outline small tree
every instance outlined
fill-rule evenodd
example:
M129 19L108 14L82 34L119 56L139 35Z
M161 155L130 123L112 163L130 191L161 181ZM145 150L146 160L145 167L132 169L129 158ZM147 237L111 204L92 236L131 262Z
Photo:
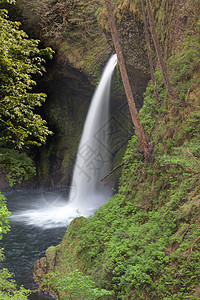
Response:
M53 51L51 48L39 49L39 40L29 39L26 33L19 29L20 23L9 20L7 11L0 8L0 100L0 172L5 174L11 186L17 181L27 179L35 174L35 167L32 160L28 157L29 151L34 146L40 146L45 143L48 135L52 133L48 128L46 122L36 111L37 107L41 106L47 96L43 93L37 93L32 90L36 83L32 76L42 75L45 70L44 65L46 57L52 58ZM15 2L12 0L6 1L10 3Z
M48 55L51 59L53 51L49 48L43 49L39 49L39 40L30 40L25 32L19 29L20 23L9 21L6 10L0 9L0 87L0 145L5 147L23 149L28 149L31 145L39 146L44 144L48 135L51 134L46 125L46 121L42 119L40 115L35 112L35 108L42 105L45 100L46 96L44 93L36 93L32 91L33 87L37 83L33 80L33 76L38 75L42 75L45 70L44 65L45 61L44 57Z

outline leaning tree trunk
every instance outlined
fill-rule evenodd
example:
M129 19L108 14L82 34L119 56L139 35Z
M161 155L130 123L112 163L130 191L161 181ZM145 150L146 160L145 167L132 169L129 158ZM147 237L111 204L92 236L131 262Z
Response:
M144 24L145 38L147 47L147 51L148 55L150 68L151 78L153 86L154 94L157 105L159 102L159 96L157 87L156 82L154 70L153 63L152 55L151 50L150 41L148 32L148 28L147 21L145 13L144 4L143 0L141 0L142 9Z
M118 60L120 70L123 83L131 115L132 119L138 139L145 157L148 157L149 152L148 154L149 145L142 126L140 120L136 107L134 99L129 81L124 61L121 48L119 39L118 34L115 23L111 4L110 0L105 0L106 9L107 9L108 18L110 25L111 32L114 45Z
M170 81L168 76L167 71L163 58L162 52L158 39L156 32L153 16L150 0L146 0L147 8L149 19L151 33L154 44L158 59L162 74L164 81L168 94L172 101L174 98L174 96Z

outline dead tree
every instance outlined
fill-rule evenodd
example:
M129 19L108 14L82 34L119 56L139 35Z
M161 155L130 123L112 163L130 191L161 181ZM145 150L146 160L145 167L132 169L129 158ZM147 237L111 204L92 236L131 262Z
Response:
M145 135L144 130L141 124L137 109L135 103L131 87L129 81L124 61L120 43L118 34L114 18L112 9L111 2L110 0L105 0L105 3L107 11L109 23L110 25L111 33L114 45L118 60L120 70L123 83L131 115L132 119L138 139L145 157L148 157L149 153L149 144Z

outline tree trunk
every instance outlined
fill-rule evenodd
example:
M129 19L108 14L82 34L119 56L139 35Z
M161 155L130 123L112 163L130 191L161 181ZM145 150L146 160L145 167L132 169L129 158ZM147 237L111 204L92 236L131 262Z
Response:
M110 25L111 32L114 45L118 60L120 70L123 83L131 115L132 119L138 139L145 157L149 156L148 155L148 151L149 145L142 126L140 120L136 107L134 99L129 81L124 61L122 53L119 39L118 34L115 23L112 9L110 0L105 0L106 9L107 9L108 18Z
M167 91L170 98L172 100L174 99L174 95L173 92L169 79L167 72L167 71L163 58L162 52L157 36L154 22L153 17L152 9L150 0L146 0L147 8L149 19L151 33L154 44L158 59L162 74Z
M159 96L157 88L155 76L154 71L152 55L151 50L150 41L148 32L148 28L147 21L145 13L144 4L143 0L141 0L142 9L144 24L145 38L147 47L147 51L148 55L150 68L151 78L153 86L154 94L157 105L159 102Z

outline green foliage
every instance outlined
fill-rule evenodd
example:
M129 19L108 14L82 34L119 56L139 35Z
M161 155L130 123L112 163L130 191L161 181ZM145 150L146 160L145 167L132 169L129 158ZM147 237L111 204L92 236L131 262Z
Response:
M192 35L189 32L183 46L183 50L171 56L170 61L170 66L172 71L171 76L174 84L178 87L178 91L180 96L180 101L183 101L185 99L188 89L190 88L193 81L193 76L198 69L200 62L200 55L199 57L200 49L200 34Z
M13 278L13 274L12 274L6 269L4 268L0 270L0 300L27 300L29 295L31 294L31 291L26 289L22 286L18 289L17 290L17 285L14 279Z
M139 161L140 161L142 157L142 153L139 151L139 147L138 140L137 136L133 136L129 141L123 158L125 168L124 169L124 174L127 175L126 169L127 170L128 170L130 176L134 172L137 166ZM131 170L131 174L130 172ZM122 179L123 181L123 178Z
M31 160L27 154L32 146L39 146L45 143L48 135L53 133L46 127L46 121L43 120L40 115L35 112L36 108L42 105L45 100L46 95L42 93L35 93L31 91L37 82L32 78L42 74L45 70L43 66L45 62L44 57L52 58L53 51L49 47L39 50L39 40L30 40L25 32L19 29L20 23L9 21L6 10L1 9L0 12L0 101L0 171L4 173L11 186L18 181L26 180L31 176L35 175L35 168Z
M170 299L171 295L178 299L195 299L195 293L200 278L196 267L200 262L200 256L198 250L199 239L194 245L193 250L190 254L191 245L199 235L199 216L198 212L199 206L199 153L199 134L198 126L194 126L192 138L179 146L175 145L173 139L160 139L154 149L153 162L147 163L142 160L142 154L139 150L137 137L133 136L129 142L123 159L124 165L118 193L85 221L79 229L71 227L69 232L70 236L75 229L79 241L76 250L78 260L84 263L88 274L98 279L98 284L107 289L113 289L116 299L159 299ZM163 122L164 134L167 125ZM183 136L188 134L180 127L183 132ZM190 120L194 119L192 112Z
M165 200L157 210L145 211L142 207L143 199L137 204L143 192L148 187L148 181L152 179L153 172L150 166L146 173L150 174L142 186L141 182L138 192L131 191L135 182L133 182L130 189L129 181L121 186L118 194L91 216L80 231L81 240L78 247L78 258L86 262L88 271L97 277L103 286L114 290L118 299L126 299L134 290L135 299L153 299L175 295L176 299L184 299L184 294L189 299L194 299L193 294L200 278L197 270L193 270L200 262L200 256L198 250L198 245L195 245L193 254L190 258L190 263L187 264L187 255L193 240L199 235L198 221L193 225L188 225L192 216L198 216L198 198L192 199L189 193L194 189L197 182L198 174L185 172L182 168L177 167L177 159L179 164L188 170L192 164L195 154L195 160L199 147L195 142L186 143L179 151L175 149L170 161L171 167L168 166L167 156L164 156L159 168L157 160L157 176L153 183L157 194L156 198L162 197L163 190L168 185L165 196ZM192 154L184 154L185 149L190 149ZM186 223L183 231L183 218ZM162 171L165 166L167 171ZM141 175L141 168L139 173Z
M112 280L110 283L115 291L127 289L127 283L130 289L132 285L136 288L140 289L152 282L158 271L168 259L165 255L163 251L168 244L170 235L173 233L175 226L173 220L164 218L160 212L145 213L135 205L127 200L125 207L121 207L122 200L119 195L99 209L84 227L81 231L82 235L80 250L80 256L87 252L87 264L89 268L102 262L105 277L107 273L112 274L109 279ZM106 248L106 257L103 256L103 252Z
M199 270L200 252L198 251L199 245L199 240L196 239L200 236L200 230L199 225L197 220L197 223L189 224L183 224L182 228L173 236L173 242L174 248L168 249L171 251L170 260L170 264L166 265L163 270L162 275L157 282L159 292L163 297L163 299L171 299L171 295L174 295L174 291L176 291L176 299L198 299L198 290ZM177 243L179 243L179 247L176 247ZM196 293L193 292L196 291Z
M200 159L199 161L200 145L199 140L195 139L194 139L189 142L187 142L181 147L173 147L171 150L171 154L169 155L164 155L159 159L160 161L160 165L163 166L171 166L173 165L179 167L183 171L186 173L189 173L193 175L200 172Z
M30 176L32 176L36 174L35 166L34 165L33 160L24 153L20 153L20 152L14 149L2 148L0 148L0 169L2 173L5 173L7 179L11 187L12 186L17 182L19 183L23 180L27 180Z
M6 198L0 193L0 240L2 239L2 235L7 233L8 230L9 232L9 223L7 217L10 216L10 213L7 208L6 202Z
M26 300L28 299L28 295L30 295L31 291L26 289L22 286L18 289L17 285L14 279L13 278L13 274L12 274L6 269L4 268L0 270L0 300L10 300L8 299L15 300ZM0 240L2 239L3 235L7 233L10 229L9 222L7 218L11 215L7 208L6 203L6 199L1 193L0 195ZM0 252L0 262L4 259L3 250L1 247Z
M159 118L164 116L167 112L167 110L163 100L166 94L166 91L161 73L160 71L156 71L155 74L159 95L159 99L160 103L158 104L156 103L154 95L153 86L152 82L150 81L145 92L145 96L143 106L140 111L139 115L141 119L141 123L144 129L146 134L150 137L157 122Z
M182 127L185 132L188 136L188 138L197 138L198 140L200 129L200 124L199 120L200 116L200 110L195 110L193 111L192 111Z
M49 285L49 284L57 291L65 292L63 293L59 299L75 299L73 298L82 299L86 299L88 300L97 299L100 297L107 296L111 296L114 292L103 289L99 289L95 287L95 283L90 279L90 277L85 275L77 270L74 270L76 271L70 273L65 276L64 276L57 272L58 273L51 273L47 275L48 280L47 278L44 283Z
M42 93L35 93L31 92L32 88L36 83L32 78L33 75L41 75L45 70L43 66L45 61L43 57L45 53L52 57L52 51L49 47L40 51L38 47L40 41L36 40L29 40L25 32L19 29L20 22L13 22L8 19L6 10L0 10L0 25L1 29L0 34L0 79L1 83L0 88L1 103L0 108L0 141L1 145L8 145L16 147L20 149L23 147L29 147L33 145L39 146L45 142L47 135L51 133L48 129L44 120L42 120L41 116L35 113L35 107L40 106L45 100L46 95Z
M31 292L30 290L26 290L23 286L18 289L15 281L13 278L13 274L12 274L6 269L4 268L0 270L0 300L10 300L8 299L15 300L27 300L28 296ZM6 199L0 192L0 240L2 239L3 235L7 233L10 229L9 222L7 218L11 215L7 208L6 203ZM1 247L0 252L0 262L4 259L3 250Z

